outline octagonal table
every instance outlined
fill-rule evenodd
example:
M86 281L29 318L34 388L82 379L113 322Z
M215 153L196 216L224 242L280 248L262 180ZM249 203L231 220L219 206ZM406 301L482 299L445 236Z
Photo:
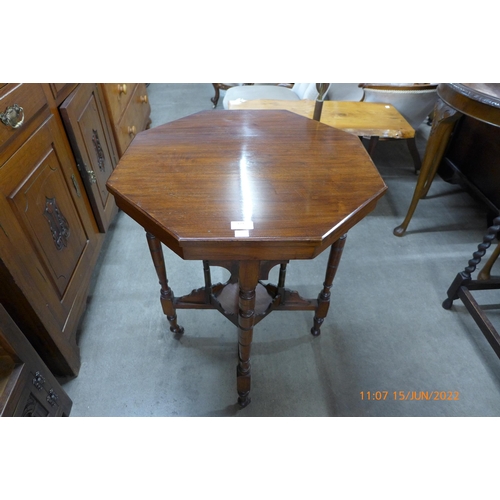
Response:
M359 139L352 135L287 111L202 111L201 112L138 134L123 156L106 185L121 209L145 228L152 257L161 286L160 299L172 332L180 336L184 330L177 322L176 308L217 309L238 327L237 393L239 405L246 406L250 401L250 351L254 326L273 310L315 310L311 333L317 336L328 311L331 288L348 230L374 209L387 188ZM306 299L285 287L286 266L291 259L312 259L331 246L324 284L317 299ZM168 283L161 242L184 259L203 260L204 286L183 297L175 297ZM223 266L232 274L227 283L212 284L210 266ZM280 265L278 284L266 283L271 268Z

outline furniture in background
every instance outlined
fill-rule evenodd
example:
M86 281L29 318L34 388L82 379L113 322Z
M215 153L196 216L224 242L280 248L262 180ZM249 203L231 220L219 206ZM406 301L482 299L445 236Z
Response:
M464 116L457 121L438 169L437 173L446 181L454 184L458 184L484 205L487 210L487 220L486 227L490 226L494 218L500 214L500 128L468 116Z
M69 416L72 405L72 401L11 318L0 303L0 417L19 416L39 417L54 416Z
M291 87L288 85L264 85L260 84L232 87L227 90L223 100L223 106L227 111L230 102L240 102L258 99L269 99L297 101L303 99L315 100L318 96L318 91L316 87L316 83L294 83Z
M281 100L279 99L293 100L297 100L298 95L302 92L297 92L297 97L289 93L282 90L271 90L265 86L278 86L278 88L286 88L291 89L294 84L257 84L243 84L246 85L255 85L257 90L239 89L238 91L231 91L225 105L225 109L229 109L230 105L229 101L234 100L243 101L243 100L266 99ZM360 101L363 95L363 91L359 87L359 83L330 83L326 95L325 100L347 101ZM317 94L314 91L313 87L309 87L313 91L309 94L304 94L306 99L316 99ZM214 86L223 85L229 85L228 89L233 86L242 84L213 84ZM296 84L301 86L313 84Z
M392 105L377 103L370 103L350 101L327 101L323 103L321 122L327 125L337 128L361 138L366 137L370 138L370 143L378 141L379 137L386 139L410 139L414 137L415 131L410 125ZM248 109L261 110L287 110L312 119L315 105L314 101L306 100L287 101L281 100L252 100L239 103L234 101L229 103L230 110ZM372 153L372 148L368 147L368 152Z
M101 86L94 84L0 84L0 214L0 301L50 370L57 376L76 376L81 364L76 338L78 324L85 309L90 280L108 225L117 209L112 198L102 191L102 186L119 158L112 130L117 124L104 100Z
M404 117L413 128L417 129L424 121L432 111L437 100L437 84L424 83L422 84L385 84L363 83L359 85L363 92L362 101L367 102L378 102L392 104Z
M475 83L443 83L438 86L438 100L435 107L432 126L416 187L406 216L402 223L393 230L395 236L403 236L405 233L420 199L424 198L428 192L446 150L451 135L458 120L465 116L486 124L490 127L500 127L500 84L496 83L489 84ZM475 148L472 144L473 149L475 155Z
M472 280L472 274L476 269L494 239L499 237L500 233L500 216L494 219L494 221L483 238L483 242L478 245L477 251L473 253L473 258L469 260L468 265L463 271L458 273L447 292L447 299L442 303L444 309L451 309L454 300L461 299L466 308L499 358L500 356L500 334L488 318L485 312L476 300L471 291L486 290L500 290L500 277L494 277L490 276L490 271L493 264L500 254L500 243L496 248L492 254L484 269L476 280Z
M65 128L90 202L100 231L105 233L118 210L112 196L110 196L105 187L106 182L117 163L118 157L109 119L98 84L86 84L78 86L59 107Z
M198 113L147 131L136 139L106 184L122 210L145 228L152 257L161 286L161 304L172 330L178 337L185 331L177 322L176 309L217 309L238 327L238 345L237 388L239 405L246 406L250 401L250 353L254 326L272 311L315 310L311 333L317 336L328 311L330 291L343 248L346 232L372 211L387 188L357 137L286 111L260 111L245 110ZM317 300L304 298L285 287L286 264L293 259L312 259L329 248L330 252L324 283ZM203 261L205 286L182 297L175 297L168 283L161 242L183 259ZM226 284L212 284L210 266L218 266L228 269L232 275ZM270 270L276 266L280 267L278 284L266 283Z
M437 104L430 136L422 168L409 211L405 221L393 231L398 237L403 235L419 200L427 193L442 158L450 136L457 121L466 117L468 122L472 119L498 131L500 127L500 84L440 84L438 88L439 100ZM496 247L476 280L472 280L472 275L494 240L500 238L500 217L497 210L497 216L492 223L464 271L458 273L447 292L447 297L442 305L446 309L451 309L454 300L461 299L466 308L496 353L500 358L500 335L491 322L471 292L482 290L500 290L500 277L491 277L491 270L500 253L500 244ZM464 153L471 147L480 154L481 141L478 137L478 143L473 143L464 148L460 146L457 151ZM461 162L461 157L457 156L455 161ZM489 162L489 166L498 165L498 159L496 164Z
M119 157L122 156L131 142L138 133L148 128L151 123L150 115L151 111L147 91L146 84L142 83L107 83L100 85L103 91L104 97L109 115Z
M212 83L215 93L214 97L211 100L213 104L213 108L216 108L219 100L220 98L220 91L223 90L227 90L235 86L246 85L254 85L251 83L244 83L246 84L238 83Z
M373 102L392 104L416 131L432 111L437 100L437 84L373 84L365 83L359 85L363 92L363 96L361 100L364 102ZM416 175L421 167L421 159L416 145L415 136L407 139L407 144L413 159L415 168ZM377 140L371 140L369 147L370 154L373 153Z

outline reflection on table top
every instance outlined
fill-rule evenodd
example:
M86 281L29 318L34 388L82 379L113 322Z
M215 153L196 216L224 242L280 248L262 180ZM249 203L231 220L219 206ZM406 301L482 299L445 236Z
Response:
M415 131L397 110L392 105L381 103L374 103L351 101L324 101L321 119L322 123L345 131L358 136L406 139L414 137ZM315 102L311 100L301 100L297 101L257 99L243 102L229 101L229 110L251 109L260 110L281 109L290 111L309 118L313 116Z
M206 111L148 130L137 135L108 181L107 187L115 197L118 206L182 257L190 259L237 258L313 258L374 209L377 201L385 192L386 186L358 138L344 132L286 111Z

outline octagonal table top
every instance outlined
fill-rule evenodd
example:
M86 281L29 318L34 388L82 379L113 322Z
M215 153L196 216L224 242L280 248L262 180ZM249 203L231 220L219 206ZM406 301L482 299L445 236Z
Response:
M232 111L212 110L197 113L138 134L122 157L107 184L119 207L184 259L280 259L313 258L370 212L387 188L358 137L287 111Z

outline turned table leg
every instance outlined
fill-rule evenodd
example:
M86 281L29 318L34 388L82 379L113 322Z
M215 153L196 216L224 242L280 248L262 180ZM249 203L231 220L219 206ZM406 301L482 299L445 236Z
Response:
M447 297L442 305L444 309L449 309L453 306L453 301L459 298L459 290L463 287L467 287L472 281L471 275L479 264L486 253L487 250L500 231L500 216L493 220L493 225L489 227L487 233L483 237L483 241L478 245L478 249L473 254L473 258L468 261L468 265L462 272L458 273L455 279L447 291ZM482 287L484 289L488 288Z
M324 282L322 291L318 294L318 305L315 313L313 326L311 330L312 335L317 336L321 333L320 328L327 315L330 303L330 290L336 273L338 268L344 247L347 235L345 234L332 244L331 248Z
M184 328L177 324L177 317L173 301L174 297L173 293L168 284L166 270L163 253L160 240L150 233L146 233L149 248L158 278L161 286L160 297L162 308L165 315L166 315L170 325L170 330L175 333L180 335L184 332Z
M453 108L449 107L445 102L439 99L435 107L433 124L428 141L424 158L413 196L406 216L402 224L394 229L393 234L396 236L403 236L407 228L420 199L424 198L428 192L436 173L455 123L462 114Z
M238 351L237 381L238 403L241 407L247 406L251 401L249 396L251 384L250 354L255 314L255 298L256 294L255 290L258 283L260 265L259 261L241 261L239 269L239 286Z

